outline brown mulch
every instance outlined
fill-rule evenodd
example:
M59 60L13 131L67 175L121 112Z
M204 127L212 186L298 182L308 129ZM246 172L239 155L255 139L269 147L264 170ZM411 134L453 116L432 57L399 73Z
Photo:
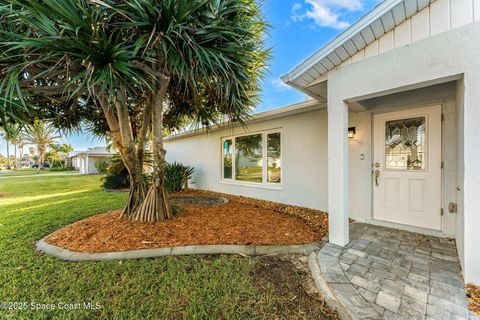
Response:
M467 291L468 304L469 310L476 314L480 316L480 287L473 284L468 284L465 286Z
M0 198L10 197L14 196L11 194L6 194L0 193Z
M170 197L170 204L175 205L183 206L194 205L208 206L225 204L228 200L218 195L196 194L185 194L175 194Z
M325 212L318 210L274 202L246 197L233 195L210 191L198 190L189 190L187 194L194 194L198 193L203 194L219 195L224 197L231 201L274 211L283 213L300 218L314 230L318 233L320 239L328 234L328 216Z
M146 223L119 218L119 210L93 216L70 225L58 231L46 239L47 242L76 252L101 252L122 251L139 249L194 245L220 244L271 245L301 244L320 241L324 234L327 222L325 214L308 209L304 209L240 197L226 196L231 201L225 205L207 206L197 206L191 205L183 206L185 213L172 220L153 223ZM197 191L188 194L202 193Z
M270 303L268 307L261 305L256 305L261 314L265 314L267 319L283 319L287 320L310 319L339 320L339 317L335 310L328 307L324 299L316 288L308 268L307 257L279 256L263 256L256 258L253 274L254 278L254 284L258 291L270 297Z

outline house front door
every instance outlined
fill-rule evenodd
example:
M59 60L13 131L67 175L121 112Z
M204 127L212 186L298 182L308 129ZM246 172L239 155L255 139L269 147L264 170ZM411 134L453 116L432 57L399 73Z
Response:
M442 140L441 135L441 105L419 108L403 111L375 114L373 119L374 131L374 161L373 165L374 219L436 230L441 230L441 194L442 190L441 155Z

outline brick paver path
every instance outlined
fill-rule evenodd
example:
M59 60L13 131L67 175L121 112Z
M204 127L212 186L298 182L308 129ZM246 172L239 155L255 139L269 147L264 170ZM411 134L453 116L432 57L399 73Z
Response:
M350 228L351 241L345 248L328 243L319 252L317 258L322 276L340 304L358 319L439 319L468 319L469 314L467 308L466 295L459 261L454 240L436 237L361 223L353 223Z

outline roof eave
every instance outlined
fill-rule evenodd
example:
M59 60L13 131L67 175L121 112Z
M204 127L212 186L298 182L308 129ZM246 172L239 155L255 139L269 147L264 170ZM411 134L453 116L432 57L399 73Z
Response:
M357 34L370 25L379 18L405 0L386 0L379 4L372 10L364 16L357 22L348 28L336 38L310 56L288 73L280 78L287 84L290 85L294 83L301 87L306 87L297 83L296 80L321 60L333 52L340 46L352 39ZM327 71L327 72L335 68L336 66Z

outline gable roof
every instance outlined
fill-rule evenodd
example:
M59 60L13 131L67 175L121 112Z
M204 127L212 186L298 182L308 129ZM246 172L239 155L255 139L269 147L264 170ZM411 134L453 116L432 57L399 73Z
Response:
M285 83L300 89L309 86L316 80L325 75L331 70L335 68L388 32L426 7L436 0L384 0L371 11L329 43L313 54L287 74L281 77Z

